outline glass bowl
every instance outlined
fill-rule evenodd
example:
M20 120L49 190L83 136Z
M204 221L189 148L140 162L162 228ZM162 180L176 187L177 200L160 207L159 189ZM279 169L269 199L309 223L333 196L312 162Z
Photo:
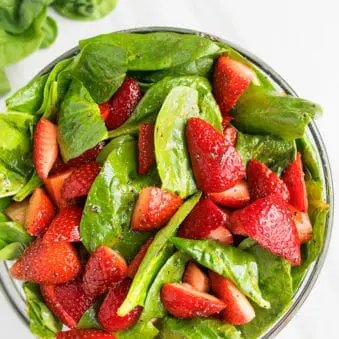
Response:
M332 176L328 157L324 143L315 122L312 120L308 127L307 133L316 150L317 159L321 168L321 173L324 184L324 200L330 207L326 220L323 247L320 254L315 262L309 268L294 296L292 304L285 312L260 338L266 339L274 337L283 329L295 314L305 301L312 289L318 277L324 263L330 242L333 221L334 201ZM255 65L270 79L277 89L289 95L298 96L292 88L281 76L262 60L246 50L226 40L210 34L193 30L171 27L146 27L144 28L139 28L123 30L118 32L135 33L146 33L160 31L168 31L186 34L196 34L229 45L240 53L247 59ZM13 279L9 276L8 271L10 266L10 262L0 262L0 286L6 298L17 314L20 319L28 326L29 322L25 309L26 305L21 283ZM50 72L55 65L62 60L74 56L79 53L79 48L75 47L60 56L40 71L37 76Z

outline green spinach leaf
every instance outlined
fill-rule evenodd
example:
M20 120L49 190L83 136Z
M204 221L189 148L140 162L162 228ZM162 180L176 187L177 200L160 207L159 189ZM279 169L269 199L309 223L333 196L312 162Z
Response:
M14 201L20 202L22 201L30 195L34 190L42 185L42 181L35 171L34 170L33 174L25 186L23 186L20 190L13 198Z
M77 325L77 328L84 329L91 329L95 328L97 329L101 329L102 327L99 322L98 323L97 316L98 312L103 300L103 299L102 295L96 302L96 303L86 310L86 311L82 316Z
M1 96L9 92L11 88L7 77L4 70L2 69L0 69L0 96Z
M55 41L57 37L58 33L58 29L56 21L52 18L48 16L45 21L42 27L43 37L42 44L41 42L40 48L47 48L51 46Z

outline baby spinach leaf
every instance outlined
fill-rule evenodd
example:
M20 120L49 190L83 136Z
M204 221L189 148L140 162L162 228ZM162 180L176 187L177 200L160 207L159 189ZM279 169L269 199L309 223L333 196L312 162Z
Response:
M180 34L172 32L156 32L154 33L139 34L133 33L113 33L105 34L85 40L80 41L80 47L83 48L90 43L95 42L108 43L122 48L126 50L128 54L128 69L138 71L152 71L165 69L181 65L204 57L217 55L225 51L217 43L203 37L196 35L184 34Z
M45 304L39 290L39 285L28 282L23 284L23 289L25 293L28 310L28 315L30 323L30 328L33 334L34 335L39 338L54 339L57 332L61 331L62 327L62 323L58 320L48 308Z
M262 295L258 285L258 269L256 261L253 255L235 247L222 244L212 240L192 240L180 238L171 238L170 242L189 255L199 263L204 266L233 281L238 287L245 294L260 306L266 308L270 307L269 301L265 300Z
M48 16L45 21L42 27L43 37L43 39L41 43L40 48L47 48L52 45L55 41L57 37L58 31L58 29L56 21L52 18Z
M184 198L191 195L197 191L191 166L188 152L185 140L185 130L186 124L189 118L199 116L198 97L198 92L194 89L187 87L182 86L172 89L165 100L156 120L154 141L155 145L155 152L158 170L162 183L162 188L175 193Z
M240 98L231 113L234 119L232 122L243 132L254 134L274 135L286 139L294 139L303 137L306 128L311 119L322 112L321 106L300 98L289 96L279 96L277 93L268 91L266 89L251 85Z
M120 144L116 141L117 147L113 149L104 164L103 168L93 184L87 199L80 227L82 240L85 246L89 251L93 251L98 246L104 244L114 248L119 248L127 258L133 257L141 245L150 234L139 232L135 232L131 231L129 225L131 216L138 194L143 188L157 184L159 180L155 169L144 176L137 175L137 141L131 141Z
M41 107L43 99L45 85L48 77L48 74L35 78L31 81L25 86L20 89L7 99L6 100L6 107L8 111L15 111L34 114Z
M0 96L1 96L9 92L11 88L7 77L4 70L2 69L0 69Z
M171 254L172 248L168 242L169 238L173 236L182 222L194 207L201 197L201 192L197 193L182 205L170 220L168 224L157 233L146 254L134 278L127 296L125 300L118 310L118 315L123 316L130 312L136 305L144 306L144 305L148 290L154 278L157 274L161 267Z
M82 81L96 103L100 104L109 100L122 84L125 78L127 69L127 55L124 49L109 44L97 43L92 43L84 47L74 61L73 71L72 75Z
M61 105L58 123L58 140L62 157L65 162L80 155L89 149L94 147L101 141L107 137L107 131L104 123L100 116L100 111L98 106L94 101L87 90L81 82L75 79L72 82Z
M22 201L30 195L34 190L42 185L42 181L35 171L34 170L33 174L29 180L20 190L13 198L14 201L20 202Z
M96 303L89 308L88 308L82 316L77 325L77 328L84 329L91 329L95 328L97 329L101 329L102 327L98 321L97 319L97 315L100 307L103 301L103 297L101 295L98 300L95 302Z
M255 159L262 162L269 167L280 176L283 171L296 157L296 145L294 140L284 140L280 138L268 135L264 136L256 135L251 135L238 132L236 148L240 154L245 165L251 159Z

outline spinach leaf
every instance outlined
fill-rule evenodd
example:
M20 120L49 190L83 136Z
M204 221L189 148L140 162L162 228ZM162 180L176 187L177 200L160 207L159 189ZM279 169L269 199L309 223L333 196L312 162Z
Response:
M93 305L85 311L85 312L82 316L77 325L77 328L84 329L91 329L95 328L97 329L101 329L102 327L98 321L97 319L97 315L100 307L103 301L103 297L101 296L100 296L94 305Z
M250 323L240 326L240 327L245 338L257 338L279 318L292 302L293 294L291 272L291 265L285 260L268 252L259 245L256 244L246 250L254 256L257 262L259 271L259 284L264 298L269 301L271 305L271 309L264 309L252 304L255 310L256 316Z
M190 320L180 319L172 317L166 317L161 323L161 339L203 339L207 338L212 339L241 339L242 337L241 333L234 325L226 324L221 321L213 319L207 319L199 318Z
M0 96L4 95L5 94L10 91L11 88L8 80L4 70L2 69L0 69Z
M28 282L23 284L23 289L25 293L28 310L28 315L30 323L30 327L31 331L36 337L41 338L51 339L55 338L57 332L61 331L62 327L62 323L58 320L48 308L45 304L39 290L39 285Z
M280 176L283 171L296 157L296 145L294 140L285 140L272 136L251 135L238 132L236 148L240 154L245 165L251 159L255 159L262 162L269 167Z
M218 44L206 38L196 35L184 34L180 34L172 32L156 32L154 33L139 34L133 33L113 33L105 34L85 40L80 41L80 47L83 48L90 43L95 42L108 43L122 48L126 50L128 54L128 69L138 71L149 71L160 70L170 68L208 56L214 56L225 51Z
M279 96L276 92L271 92L257 86L251 85L240 98L231 113L234 119L232 122L243 132L254 134L268 134L277 136L286 139L293 139L300 138L304 135L307 125L314 116L321 113L322 109L319 105L303 99L290 96Z
M6 107L8 111L15 111L34 114L41 107L43 99L45 85L48 77L48 74L35 78L27 84L27 85L20 89L7 99L6 100Z
M174 215L166 226L157 233L146 254L133 280L127 296L125 300L118 310L118 315L123 316L130 312L136 305L144 306L144 305L148 290L154 278L157 274L159 270L171 253L172 251L172 247L168 242L169 238L173 236L182 222L194 207L201 197L201 192L197 193L183 204Z
M58 123L58 140L61 153L64 161L66 162L73 158L75 158L83 153L87 150L94 147L101 141L107 137L107 131L104 123L100 116L100 111L98 106L94 101L87 90L81 82L75 79L72 82L61 105Z
M109 14L116 6L118 0L55 0L54 4L54 8L62 15L71 19L82 20L96 20L101 18Z
M119 249L126 258L130 258L134 256L149 234L144 232L134 232L129 228L130 219L138 194L143 188L157 184L159 180L155 169L144 176L137 175L137 140L119 144L116 140L117 145L111 152L104 164L103 168L93 184L87 199L80 227L82 240L86 248L90 251L103 244Z
M254 256L238 248L221 244L212 240L194 240L179 238L171 238L170 242L189 255L199 263L215 272L228 278L236 284L240 290L260 306L266 308L270 308L270 303L264 299L258 285L258 268Z
M122 84L125 78L127 69L127 55L124 49L109 44L97 43L92 43L83 48L74 61L73 71L72 75L76 78L82 81L96 103L100 104L109 100Z
M20 202L22 201L30 195L34 190L42 185L42 181L35 171L34 170L33 174L25 186L23 186L20 190L13 198L14 201Z
M41 43L40 48L47 48L52 45L55 41L57 37L58 31L58 29L56 21L52 18L48 16L45 21L42 27L43 37L43 39Z

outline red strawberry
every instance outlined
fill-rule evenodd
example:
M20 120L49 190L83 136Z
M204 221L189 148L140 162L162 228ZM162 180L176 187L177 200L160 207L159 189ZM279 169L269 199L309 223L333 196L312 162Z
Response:
M232 120L234 118L230 117L232 116L226 115L222 117L222 125L224 133L229 124Z
M232 127L229 127L225 129L224 134L226 142L230 145L235 146L236 144L237 137L237 133L238 133L236 129Z
M34 164L36 171L40 178L46 179L53 165L56 160L58 155L57 132L57 127L49 121L47 119L41 118L37 124L34 134L34 139L33 156Z
M222 226L219 226L219 227L211 231L210 232L207 237L207 239L210 239L218 241L225 244L233 244L233 237L231 232L226 228Z
M227 229L229 221L229 214L225 211L215 205L210 199L206 198L202 198L186 218L178 230L178 234L180 237L192 239L202 239L211 238L216 239L213 236L213 232L217 230L220 235L220 230L219 228L223 229L225 234L227 243L232 243L233 241L232 236Z
M42 239L38 238L32 243L24 253L11 268L10 272L13 277L17 279L31 281L37 283L64 283L76 279L80 274L82 269L79 257L76 251L71 244L63 242L50 244L42 242Z
M194 289L188 284L168 283L163 285L161 292L161 301L169 313L178 318L189 319L201 317L208 317L223 310L226 306L224 302L209 294L208 293L200 292Z
M57 333L56 338L57 339L116 339L116 337L106 332L100 330L92 329L73 329L71 330Z
M262 198L271 194L275 194L280 196L284 200L289 201L289 193L287 188L284 182L272 171L264 164L255 159L251 159L248 163L247 168L247 178L251 199L253 201Z
M75 207L66 207L65 209L61 210L58 214L53 220L49 228L45 234L43 238L43 242L57 242L61 241L70 242L80 242L80 223L82 215L82 209Z
M194 288L196 290L202 292L208 292L209 290L209 280L206 274L202 271L198 265L191 261L186 267L183 278L183 282L188 284Z
M294 218L294 222L295 222L298 233L299 239L301 244L305 243L311 240L313 231L311 222L307 213L301 212L296 209L292 206L290 206L290 209Z
M127 276L132 279L133 279L146 253L154 238L152 237L151 237L143 244L139 251L133 259L129 265L128 268Z
M161 189L157 187L147 187L140 192L133 214L132 219L131 226L134 231L152 231L160 228L166 224L183 202L181 198L175 194Z
M154 125L150 123L145 123L140 125L139 129L138 146L138 171L139 175L143 175L147 173L151 169L155 163L154 137Z
M118 316L117 311L125 299L131 284L129 280L125 278L125 280L111 287L99 310L98 315L98 319L101 324L106 330L111 332L115 332L127 329L135 323L138 319L141 313L142 309L140 306L136 307L130 312L125 316L122 317Z
M41 234L45 233L55 215L55 209L52 203L42 188L37 188L33 193L29 201L29 204L26 213L25 223L25 227L28 233L33 236L37 236Z
M24 201L18 202L13 202L8 205L4 211L7 217L13 221L23 225L25 224L26 213L29 203L29 199L25 199Z
M304 175L300 153L298 151L295 161L291 163L287 169L286 169L284 174L282 178L286 185L290 193L290 201L289 199L290 204L300 211L305 212L308 210L308 201L306 187L304 179Z
M86 265L85 272L83 277L84 289L86 294L90 296L96 296L105 292L115 283L124 279L127 275L127 265L123 257L117 252L103 245L97 248L91 255Z
M110 106L109 101L101 104L99 104L99 107L101 115L101 118L104 122L106 120L110 113Z
M248 235L259 243L263 247L275 254L282 257L291 262L292 265L299 265L301 261L300 250L300 243L295 223L288 204L282 200L280 196L275 195L271 195L264 198L259 199L242 209L234 212L231 217L231 224L239 225Z
M127 77L121 86L118 90L108 102L110 109L110 113L105 121L107 126L109 130L115 129L122 125L131 115L134 111L137 105L141 98L141 92L137 81L132 78Z
M220 56L217 61L214 71L213 80L213 93L223 115L227 115L231 109L236 103L242 94L249 86L252 81L255 77L255 72L245 65L227 56Z
M197 185L202 191L207 193L212 192L221 192L233 186L245 176L245 168L238 152L233 146L227 144L223 135L207 122L199 118L189 118L186 128L186 137L194 174Z
M40 287L41 293L49 309L67 326L71 328L76 327L84 312L95 302L95 298L86 296L84 292L81 280L77 280L61 284L41 284Z
M99 173L101 168L100 165L95 162L91 162L81 166L73 170L70 176L66 178L62 190L62 197L65 199L70 199L88 195L88 194L93 183Z
M255 318L255 312L252 306L243 293L228 279L214 272L210 271L209 274L210 276L212 289L217 296L226 303L226 307L221 313L222 320L230 324L236 325L240 325L248 323Z
M216 203L227 207L234 208L242 208L250 201L250 197L247 183L244 181L240 181L234 186L230 188L223 192L217 193L211 193L207 196Z

